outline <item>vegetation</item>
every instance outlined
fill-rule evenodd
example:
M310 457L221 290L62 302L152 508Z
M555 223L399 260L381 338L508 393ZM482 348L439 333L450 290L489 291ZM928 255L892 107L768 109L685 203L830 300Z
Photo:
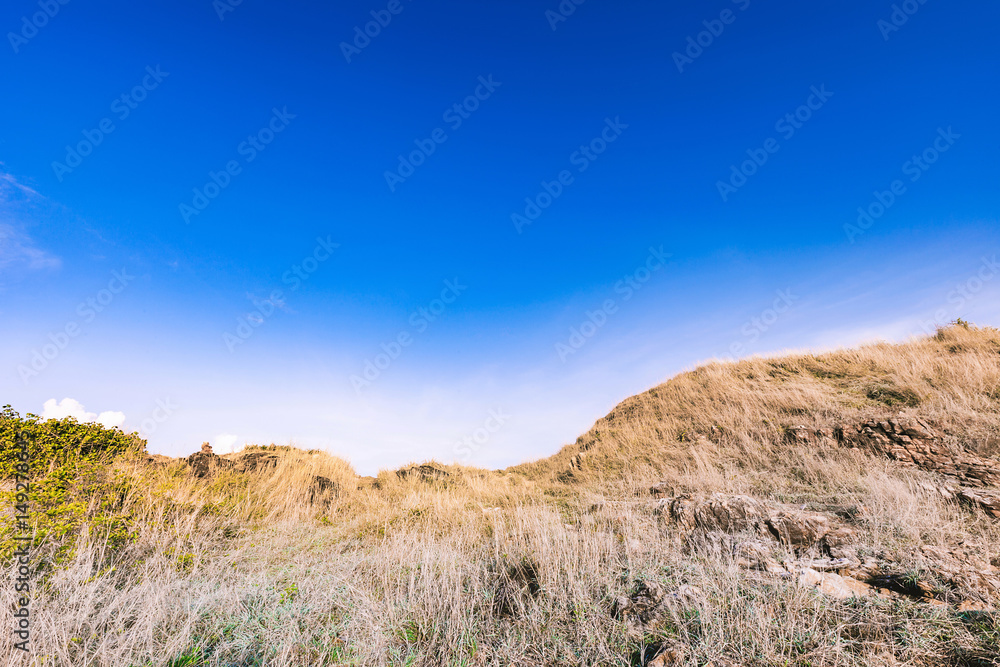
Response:
M994 616L899 598L865 597L839 601L789 581L769 580L739 567L724 553L688 549L678 529L663 522L648 487L663 481L677 492L738 493L802 504L813 502L865 507L856 524L859 543L868 553L893 553L918 576L924 564L914 555L920 546L967 545L988 562L1000 555L999 522L923 489L929 475L824 443L799 443L787 436L789 427L825 428L903 412L935 420L956 444L996 461L1000 448L1000 331L959 325L905 344L704 365L623 402L577 441L551 457L498 472L433 464L443 474L432 477L383 471L374 483L358 479L347 463L321 452L269 447L253 450L278 457L277 465L246 472L223 467L204 479L192 475L183 461L149 463L141 439L92 425L20 417L7 408L0 419L0 458L8 475L19 432L34 438L32 499L37 555L45 580L33 599L33 651L39 665L643 665L667 645L685 648L676 665L990 665L1000 653L1000 629ZM702 601L641 632L614 613L617 599L634 594L640 582L653 582L670 591L686 584L700 589ZM316 475L335 483L323 499L308 492ZM4 643L0 658L13 664L14 650ZM3 602L12 607L15 593L5 588Z

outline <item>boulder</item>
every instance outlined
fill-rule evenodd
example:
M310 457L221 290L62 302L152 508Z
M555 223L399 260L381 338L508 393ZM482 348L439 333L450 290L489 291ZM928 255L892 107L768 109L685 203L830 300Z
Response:
M340 488L338 484L329 478L322 476L313 476L308 489L308 499L310 504L321 503L328 503L332 497L339 497L340 493Z
M797 550L807 550L815 547L828 552L833 548L839 552L830 554L836 557L846 556L854 537L854 531L838 519L819 512L812 512L786 505L758 500L747 496L715 493L708 497L685 494L661 501L661 506L672 521L691 532L729 534L751 532L774 538ZM704 539L703 534L695 539Z
M195 453L184 459L190 467L193 475L201 478L209 476L218 470L232 468L233 464L231 461L222 458L215 454L210 444L206 442L201 445L201 451Z

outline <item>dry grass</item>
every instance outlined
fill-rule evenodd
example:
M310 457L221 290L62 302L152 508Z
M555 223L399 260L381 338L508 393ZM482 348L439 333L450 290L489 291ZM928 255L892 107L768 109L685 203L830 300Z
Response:
M675 529L662 523L644 490L665 478L681 490L737 492L787 501L859 502L869 509L858 529L864 548L906 556L917 545L976 544L987 558L1000 550L1000 530L993 520L919 491L923 475L851 452L787 444L781 427L796 424L823 426L903 411L935 419L960 443L994 456L1000 425L1000 338L997 331L953 328L936 337L897 346L881 345L823 355L709 364L626 401L556 456L499 473L455 467L445 481L423 482L382 472L378 488L359 489L348 465L324 454L284 450L279 467L254 474L221 473L209 481L189 477L179 464L156 468L120 460L119 471L133 480L129 505L140 532L125 550L108 554L96 540L83 539L72 561L53 573L32 601L35 664L74 665L642 665L665 641L686 645L688 666L726 658L747 665L975 665L968 656L1000 648L999 628L965 623L949 608L874 598L838 603L794 584L761 580L716 554L687 551ZM612 612L615 598L629 592L637 579L701 587L706 599L647 636L635 636ZM328 503L309 504L306 489L313 474L333 478L343 491ZM26 664L5 642L0 654L6 664ZM587 456L573 468L569 459L583 450ZM5 587L4 603L11 607L14 593Z

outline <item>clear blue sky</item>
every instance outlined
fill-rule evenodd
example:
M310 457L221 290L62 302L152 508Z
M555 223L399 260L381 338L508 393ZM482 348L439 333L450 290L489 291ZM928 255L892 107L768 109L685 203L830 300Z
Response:
M71 398L92 412L121 411L127 428L147 428L151 450L181 456L201 443L292 442L345 455L364 472L431 457L496 467L552 453L620 401L700 361L794 348L825 348L881 337L898 340L957 317L1000 324L998 234L1000 7L990 2L771 2L437 2L180 1L147 3L14 0L0 10L3 104L0 121L0 393L21 412L41 412L45 400Z

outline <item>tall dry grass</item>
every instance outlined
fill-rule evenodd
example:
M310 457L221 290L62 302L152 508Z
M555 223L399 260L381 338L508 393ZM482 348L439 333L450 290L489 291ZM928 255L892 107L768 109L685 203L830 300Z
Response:
M964 621L949 608L873 597L840 603L789 582L759 579L720 555L687 550L678 532L660 519L645 489L665 478L680 491L724 491L797 502L859 503L867 509L858 526L860 544L873 552L891 553L916 572L921 566L914 549L920 545L974 545L987 560L1000 552L1000 532L995 521L920 490L926 475L844 450L788 444L780 429L791 423L823 425L901 410L937 419L961 442L988 455L997 433L1000 348L995 331L949 329L937 338L821 355L710 364L625 402L579 441L552 458L499 473L445 465L451 476L432 483L380 473L378 488L360 488L349 465L325 454L282 450L278 467L252 474L222 472L210 479L191 478L180 464L156 467L120 460L116 471L133 479L126 505L136 518L137 535L125 549L112 552L99 540L83 536L72 560L53 572L32 600L34 665L642 665L666 642L687 646L685 665L728 659L744 665L911 665L966 664L1000 649L1000 628ZM638 635L613 614L614 599L629 594L637 580L699 587L704 598L694 609L679 610L657 631ZM314 474L334 479L342 491L326 501L310 503L307 488ZM5 642L0 657L10 666L27 662ZM886 387L910 402L911 406L885 404ZM585 447L587 457L573 468L568 460ZM3 603L13 606L13 592L5 586Z

